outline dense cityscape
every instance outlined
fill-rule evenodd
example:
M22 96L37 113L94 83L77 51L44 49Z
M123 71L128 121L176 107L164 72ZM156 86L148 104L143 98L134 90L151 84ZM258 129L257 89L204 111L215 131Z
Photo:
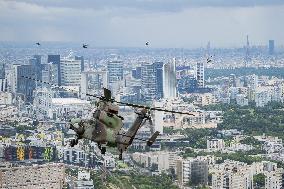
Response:
M284 24L284 0L84 0L0 0L0 189L284 189Z
M227 188L231 189L272 188L282 188L284 175L283 125L284 91L284 49L275 45L275 40L269 40L266 46L251 46L248 35L243 47L227 49L211 48L210 41L205 48L195 49L160 49L148 47L142 48L82 48L80 44L70 43L22 43L2 42L0 49L0 125L0 188L176 188ZM116 149L107 147L106 154L102 154L96 143L86 139L81 140L74 147L70 147L70 141L76 133L69 129L70 118L89 118L99 99L93 96L103 95L103 88L109 88L116 101L145 105L164 109L191 113L191 115L178 114L159 111L151 111L153 124L146 122L139 130L134 141L120 161ZM124 117L123 130L128 129L136 118L135 108L120 105L119 114ZM148 147L145 142L155 131L159 131L160 135L152 146Z

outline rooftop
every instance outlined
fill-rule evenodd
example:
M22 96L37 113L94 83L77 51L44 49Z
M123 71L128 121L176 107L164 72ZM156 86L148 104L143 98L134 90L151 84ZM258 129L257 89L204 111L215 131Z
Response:
M58 105L75 105L86 104L90 104L90 102L85 100L83 100L76 98L52 98L52 103Z

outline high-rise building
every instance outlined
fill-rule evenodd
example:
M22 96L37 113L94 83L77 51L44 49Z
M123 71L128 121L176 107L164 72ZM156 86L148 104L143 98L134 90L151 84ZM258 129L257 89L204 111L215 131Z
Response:
M60 60L60 69L61 81L61 85L66 86L80 86L81 76L81 60L78 60L65 58Z
M198 87L198 84L196 78L195 78L191 76L185 76L180 79L179 78L178 85L178 92L181 93L192 93L196 91Z
M274 53L274 40L269 40L269 55L273 55Z
M142 89L141 93L143 97L146 102L149 102L156 98L157 90L157 84L156 86L157 81L156 80L155 65L152 63L143 62L142 65L142 73L141 77Z
M97 91L103 89L101 88L106 88L108 87L107 76L107 71L101 71L97 70L99 71L83 71L81 75L81 84L80 88L81 92L81 97L82 99L86 99L87 97L86 93L94 93L94 89L95 90ZM93 91L90 92L89 89L90 91L89 85L90 87L90 80L87 79L91 76L92 76L92 80L93 82L91 86L91 87Z
M236 87L236 75L234 74L230 74L229 77L229 86L232 87Z
M82 56L75 56L75 60L80 60L81 62L81 71L84 71L84 57Z
M218 189L222 188L231 189L249 189L253 188L253 175L250 166L242 162L238 162L229 160L225 160L225 162L216 166L213 174L212 175L212 189Z
M180 185L184 185L189 183L190 182L194 185L207 185L208 181L208 162L194 158L195 159L190 159L186 160L182 159L176 161L177 171L177 176L178 182Z
M164 67L164 63L162 62L155 62L154 64L155 68L156 82L157 92L156 90L157 95L156 93L156 98L161 99L159 98L163 98L164 94L163 95L164 87L164 71L163 73Z
M29 59L29 64L32 65L35 71L36 76L35 78L39 80L43 79L42 78L42 74L41 70L42 72L41 56L42 55L34 55L33 58ZM38 85L41 85L41 83L38 83Z
M265 189L282 189L284 186L284 172L282 168L278 168L274 171L269 171L265 172L265 177L266 175L265 182Z
M112 84L123 80L123 62L120 60L110 60L112 61L108 61L107 66L108 76L108 80L109 84Z
M0 64L0 79L4 79L5 77L5 64Z
M248 34L246 37L246 41L245 52L246 50L245 55L245 66L247 67L250 61L250 56L249 51L250 47Z
M6 91L6 85L5 70L5 64L0 64L0 91Z
M163 124L162 124L163 122L164 112L160 111L155 111L154 114L154 129L155 133L157 131L161 133L159 134L163 134ZM157 100L155 103L154 101L154 106L157 107L163 107L163 102L158 102Z
M47 62L47 63L51 63L51 81L52 83L57 85L61 85L61 79L60 62L60 55L48 55Z
M26 100L31 102L33 99L33 91L36 87L36 83L34 80L23 78L24 77L29 77L36 78L37 76L35 67L31 65L14 65L14 71L13 80L12 84L13 84L12 88L12 92L17 93L23 94L25 96L25 100Z
M198 62L196 65L196 75L197 83L199 88L204 88L204 63L202 62Z
M176 90L176 63L174 58L173 61L169 62L165 64L164 63L163 70L163 97L166 98L175 98L177 93Z
M191 163L191 181L193 185L207 185L208 183L208 163L207 161L197 160L192 160Z
M141 79L141 70L142 72L141 68L142 70L141 66L140 66L136 67L136 68L132 70L132 77L136 79Z
M42 72L41 70L42 74L41 72L42 78L40 79L44 82L51 83L53 83L52 80L52 64L50 63L46 63L48 64L42 64ZM47 85L43 83L42 85Z

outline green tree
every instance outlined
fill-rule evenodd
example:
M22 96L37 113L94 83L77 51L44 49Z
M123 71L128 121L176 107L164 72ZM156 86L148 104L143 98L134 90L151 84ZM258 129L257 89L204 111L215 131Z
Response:
M253 179L253 183L256 189L257 188L263 188L265 185L265 175L263 173L259 173L261 174L254 175Z

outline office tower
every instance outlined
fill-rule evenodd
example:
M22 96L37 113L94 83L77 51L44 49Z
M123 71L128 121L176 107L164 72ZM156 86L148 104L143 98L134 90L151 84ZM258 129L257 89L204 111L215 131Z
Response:
M132 73L131 71L132 75L132 77L136 79L137 79L136 73L136 69L132 69Z
M42 69L41 73L42 77L41 80L44 82L48 83L52 83L55 84L52 81L52 64L50 63L46 64L43 64L41 65ZM46 86L48 85L49 88L49 85L47 84L46 84L42 83L42 86Z
M84 57L82 56L75 56L75 60L80 60L81 62L81 71L84 71Z
M135 79L141 79L141 66L139 66L134 69L132 69L132 77Z
M248 34L246 37L247 43L246 41L245 52L246 50L245 55L245 67L247 67L251 59L250 58L249 51L250 47Z
M181 78L180 78L178 82L178 92L181 93L191 93L195 92L198 88L198 86L197 79L195 77L191 76L185 76Z
M29 64L32 65L35 71L36 76L35 78L39 80L42 80L42 68L41 59L41 55L34 55L33 58L29 59ZM37 85L41 85L41 83L37 83Z
M36 83L34 80L23 78L23 76L25 77L29 77L36 78L37 76L37 70L34 66L30 65L14 65L14 70L13 83L12 92L23 94L28 102L31 102L33 99L33 91L36 87Z
M64 164L59 164L50 163L42 165L25 166L13 167L0 167L0 188L28 188L30 189L49 188L59 189L64 188L65 180L65 168Z
M109 84L112 84L123 80L123 62L120 60L110 60L112 61L108 61L107 65L108 75L108 80Z
M1 64L0 62L0 91L6 91L6 85L5 70L5 64Z
M141 93L144 99L144 101L149 102L156 98L156 93L157 89L156 85L157 81L156 82L155 66L152 62L152 65L151 63L143 62L142 65L142 72L141 79L142 89Z
M142 70L141 66L138 66L136 69L136 73L137 79L141 79Z
M165 64L164 63L163 70L163 97L166 98L175 98L176 96L176 63L174 58L173 61L169 62Z
M110 60L112 61L108 61L107 65L108 77L108 82L111 83L115 83L122 80L123 78L123 62L120 60Z
M274 53L274 40L269 40L269 55L273 55Z
M155 62L154 65L155 69L156 81L156 98L161 99L159 98L163 98L164 82L164 71L163 73L164 67L164 63L162 62ZM166 84L168 84L167 82Z
M52 83L57 85L61 85L61 79L60 62L60 55L48 55L47 62L47 63L51 63L52 64L51 67L51 81Z
M5 77L5 64L0 63L0 79L4 79Z
M80 86L81 76L81 60L78 60L65 58L60 60L60 69L61 81L61 85L66 86Z
M198 62L196 65L196 76L198 87L199 88L204 88L204 63L202 62Z
M107 71L83 71L81 75L81 83L80 87L81 97L82 99L86 99L87 95L85 94L89 93L93 93L95 91L89 91L89 86L93 86L90 89L95 90L97 91L108 87L107 85L108 85L107 79L108 79L107 75ZM87 79L91 77L90 76L94 79L92 79L93 83L90 84L90 81Z

